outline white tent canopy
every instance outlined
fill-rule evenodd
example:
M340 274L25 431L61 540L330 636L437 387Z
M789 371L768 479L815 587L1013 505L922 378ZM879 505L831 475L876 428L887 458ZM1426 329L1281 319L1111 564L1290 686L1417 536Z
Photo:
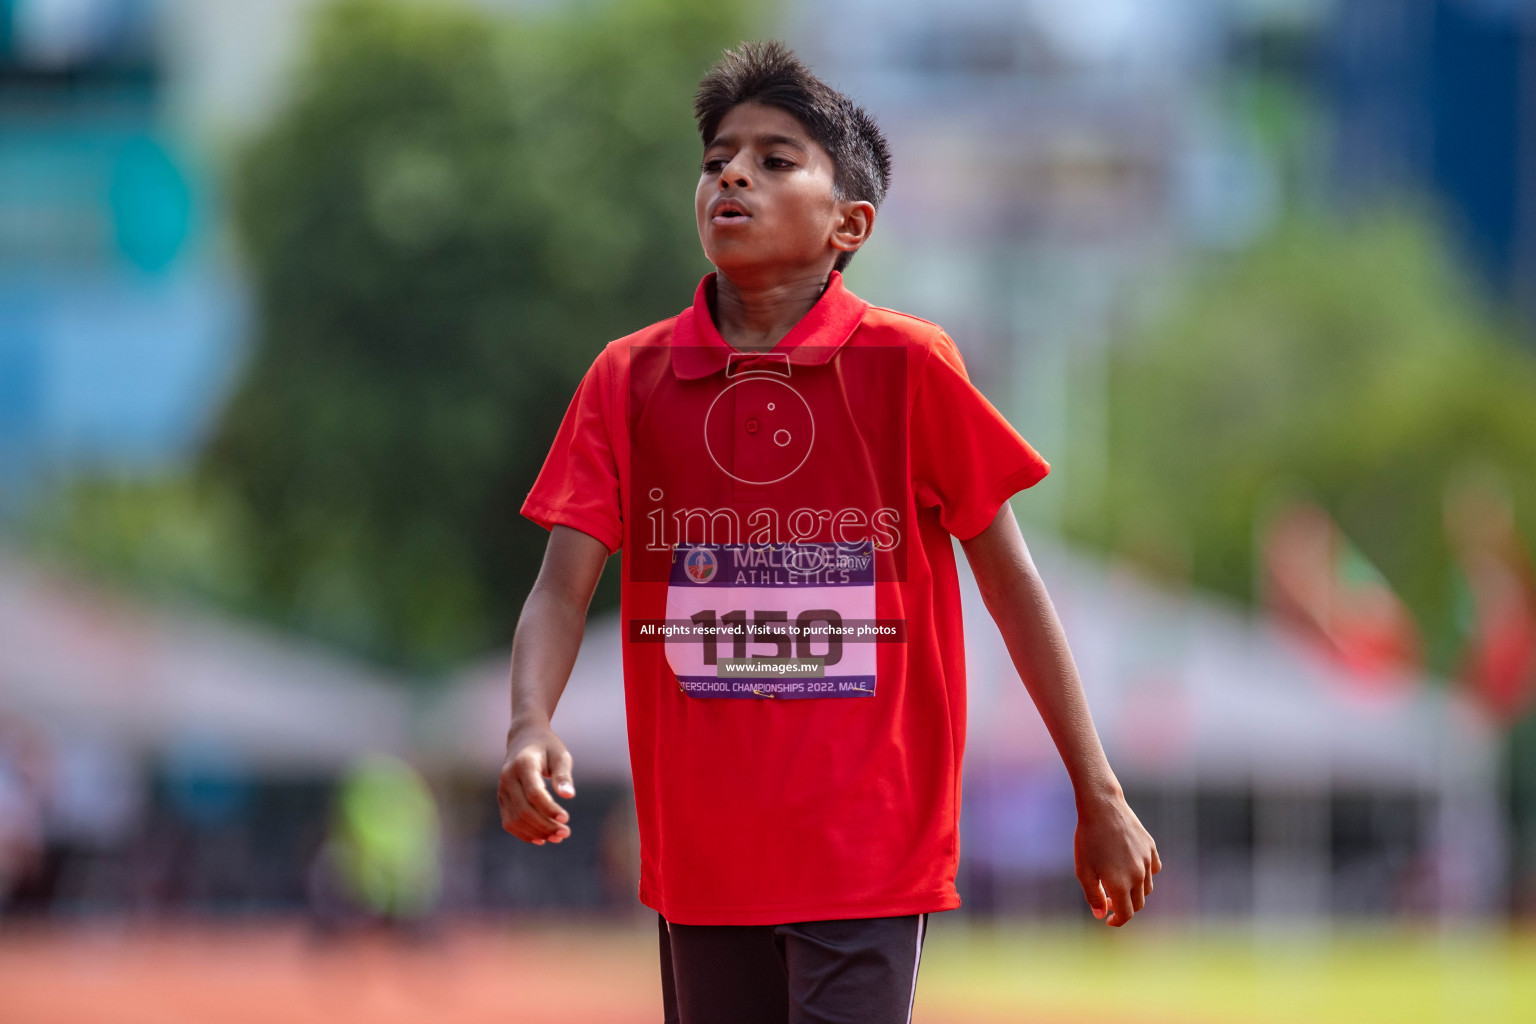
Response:
M407 750L412 702L403 682L317 645L193 608L154 607L119 596L0 550L0 709L36 718L58 730L103 736L140 753L158 753L190 744L216 748L255 771L278 774L333 770L365 752Z
M552 721L553 728L570 750L578 789L583 779L628 781L630 771L618 613L592 617L586 628L579 654ZM438 763L494 772L504 759L510 716L510 651L491 656L451 677L440 701L426 713L419 738L426 758Z
M1107 566L1036 540L1030 548L1065 628L1104 745L1121 777L1307 787L1330 783L1436 792L1448 784L1490 785L1495 771L1494 731L1469 700L1428 677L1405 676L1362 681L1301 640L1236 605L1208 595L1178 594L1156 587L1126 570ZM1056 754L961 558L971 701L971 748L978 756L1002 759L1052 757Z

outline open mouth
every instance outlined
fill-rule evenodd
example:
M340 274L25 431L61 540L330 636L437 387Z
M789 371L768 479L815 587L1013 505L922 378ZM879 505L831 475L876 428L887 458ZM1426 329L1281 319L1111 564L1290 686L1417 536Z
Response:
M751 215L746 212L735 200L727 200L720 203L712 217L712 221L717 224L739 224L751 219Z

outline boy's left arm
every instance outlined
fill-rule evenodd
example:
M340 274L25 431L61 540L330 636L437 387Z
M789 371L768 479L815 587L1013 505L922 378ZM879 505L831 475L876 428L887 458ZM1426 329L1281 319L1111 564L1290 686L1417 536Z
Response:
M1141 909L1153 888L1152 876L1162 869L1155 842L1126 803L1123 792L1105 756L1060 622L1032 561L1010 505L1005 501L991 524L977 536L961 542L987 608L997 624L1012 659L1059 752L1073 784L1078 815L1074 852L1076 874L1094 915L1119 928Z

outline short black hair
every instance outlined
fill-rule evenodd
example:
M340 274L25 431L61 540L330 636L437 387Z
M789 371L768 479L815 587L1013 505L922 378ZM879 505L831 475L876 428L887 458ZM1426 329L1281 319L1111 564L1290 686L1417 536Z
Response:
M828 152L834 165L833 196L839 201L868 201L878 210L887 192L892 167L888 143L874 119L848 97L822 81L782 41L744 42L735 50L728 50L700 82L693 105L702 141L706 148L718 132L719 124L730 110L743 103L755 102L785 110L799 120L813 140ZM840 271L852 260L853 252L841 252L833 268Z

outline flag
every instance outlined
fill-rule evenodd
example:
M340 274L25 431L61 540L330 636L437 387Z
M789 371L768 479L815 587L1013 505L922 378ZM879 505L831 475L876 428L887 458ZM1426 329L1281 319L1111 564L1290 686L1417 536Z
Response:
M1310 501L1293 500L1282 506L1269 520L1263 539L1262 563L1264 604L1277 619L1321 648L1366 684L1382 684L1420 666L1420 633L1411 614L1376 567L1347 538L1325 509Z
M1520 717L1536 696L1536 568L1516 529L1512 506L1505 492L1485 480L1464 480L1452 488L1446 504L1446 527L1460 571L1461 627L1463 643L1459 678L1497 719L1509 725Z

